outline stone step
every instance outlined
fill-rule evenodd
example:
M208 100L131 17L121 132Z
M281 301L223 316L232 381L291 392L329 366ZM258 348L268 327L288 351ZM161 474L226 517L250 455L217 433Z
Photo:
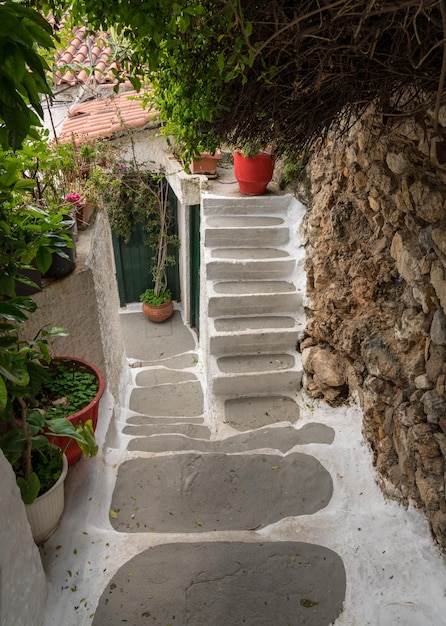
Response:
M211 280L227 278L225 279L242 278L248 280L258 278L266 279L285 278L293 272L296 262L294 258L289 255L287 251L275 248L251 248L244 247L240 248L218 248L211 250L210 258L206 264L206 268L207 278Z
M304 329L304 323L298 323L293 317L278 316L256 316L232 318L218 318L212 321L210 332L210 353L214 355L221 355L283 351L293 350Z
M148 387L134 387L131 392L129 400L129 408L132 412L151 417L197 417L203 414L203 393L201 383L197 380L185 382L155 385Z
M267 195L255 197L225 198L203 194L202 201L203 212L204 216L211 215L235 215L272 214L276 215L287 212L289 208L296 200L289 195L283 196Z
M282 217L258 216L230 216L224 215L222 216L215 216L207 218L205 225L205 232L204 243L206 247L220 247L251 246L258 247L279 246L285 244L289 241L289 229Z
M302 303L302 294L298 291L293 283L285 281L241 281L221 281L214 284L209 296L208 311L208 317L220 317L250 315L258 315L291 312L297 312Z
M210 363L213 393L217 395L243 396L258 393L260 389L264 393L294 392L300 387L302 375L302 368L299 353L268 353L266 354L252 354L215 357L211 356Z
M300 416L299 408L294 398L286 396L277 396L269 394L265 396L250 396L231 398L226 399L224 403L224 421L237 431L250 431L264 427L275 423L286 422L296 423Z

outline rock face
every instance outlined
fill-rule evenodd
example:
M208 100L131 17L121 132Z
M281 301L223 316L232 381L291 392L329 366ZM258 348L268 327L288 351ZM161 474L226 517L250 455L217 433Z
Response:
M391 493L424 508L438 542L446 550L445 454L446 445L446 169L435 161L435 146L427 144L425 131L412 119L390 129L381 127L371 112L340 140L326 140L324 147L308 165L306 186L299 189L309 207L303 228L307 254L306 264L308 303L307 335L300 346L306 375L306 386L313 395L333 404L341 403L349 393L358 399L364 410L364 431L373 451L375 463Z

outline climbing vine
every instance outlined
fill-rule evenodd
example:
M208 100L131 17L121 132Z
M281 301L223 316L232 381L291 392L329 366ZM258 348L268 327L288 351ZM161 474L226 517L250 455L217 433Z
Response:
M361 116L371 102L387 121L412 113L422 117L429 108L437 110L436 135L444 131L438 123L438 110L444 99L444 79L446 71L446 13L444 0L395 0L391 3L374 0L303 0L298 3L285 3L275 0L184 0L111 2L107 0L59 0L54 3L60 12L72 3L71 13L77 21L86 14L92 26L104 28L112 26L130 42L127 68L131 67L135 86L147 80L153 87L152 101L157 105L171 135L187 154L203 147L211 149L221 141L241 143L255 139L274 145L278 153L300 154L309 149L330 130L342 132Z

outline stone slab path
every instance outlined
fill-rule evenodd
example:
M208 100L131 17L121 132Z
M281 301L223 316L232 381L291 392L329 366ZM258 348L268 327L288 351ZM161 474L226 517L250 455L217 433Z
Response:
M82 461L71 470L66 490L66 508L59 530L40 548L49 580L48 610L45 626L121 625L192 626L394 626L440 625L446 623L446 573L443 561L437 553L422 515L383 498L370 463L370 455L361 435L361 412L354 406L335 409L311 402L303 395L274 396L229 402L221 422L211 424L203 405L204 374L194 334L182 323L180 312L162 326L149 323L138 310L120 314L129 365L127 403L115 417L109 404L102 402L98 438L102 452L95 460Z

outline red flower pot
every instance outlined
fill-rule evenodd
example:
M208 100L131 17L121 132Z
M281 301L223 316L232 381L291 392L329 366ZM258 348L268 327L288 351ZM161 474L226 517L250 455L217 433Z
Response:
M247 195L262 195L266 191L268 183L271 181L274 169L275 159L275 155L268 153L259 153L252 157L244 157L242 150L234 150L234 173L239 185L240 192Z
M105 390L105 381L101 372L92 364L82 359L67 357L54 357L51 362L55 363L63 361L72 367L72 369L84 371L95 375L98 382L98 391L95 397L89 404L79 411L67 417L67 418L75 427L80 421L84 423L91 418L94 431L96 428L98 418L99 402ZM82 452L78 445L75 441L65 437L55 437L48 434L48 437L53 444L64 450L69 465L73 465L80 459Z

